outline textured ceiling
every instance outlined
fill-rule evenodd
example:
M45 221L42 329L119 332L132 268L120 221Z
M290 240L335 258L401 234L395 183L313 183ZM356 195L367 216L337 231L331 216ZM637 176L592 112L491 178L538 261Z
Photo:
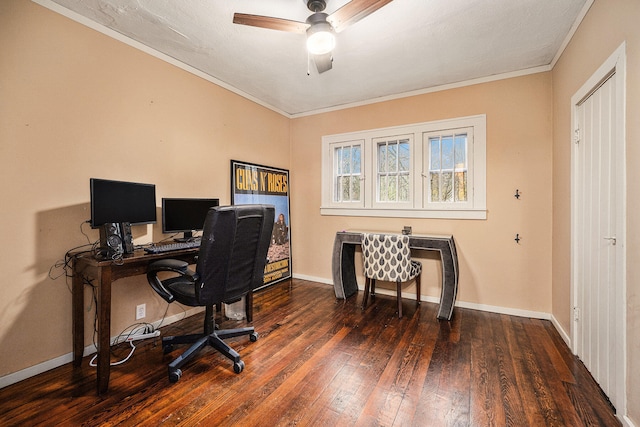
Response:
M76 19L80 16L95 28L105 27L198 70L218 82L281 113L294 116L350 104L369 102L382 97L390 97L454 83L509 73L518 73L550 65L570 34L572 27L582 17L591 0L395 0L338 34L332 69L320 75L308 61L304 35L233 24L233 12L271 16L304 22L310 13L303 0L33 0ZM349 1L345 0L328 0L326 12L330 14Z

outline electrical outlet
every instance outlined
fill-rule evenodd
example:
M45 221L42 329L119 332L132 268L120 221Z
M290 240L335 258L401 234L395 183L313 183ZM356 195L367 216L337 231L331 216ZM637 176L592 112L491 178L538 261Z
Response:
M146 304L141 304L136 306L136 320L138 320L144 318L146 315Z

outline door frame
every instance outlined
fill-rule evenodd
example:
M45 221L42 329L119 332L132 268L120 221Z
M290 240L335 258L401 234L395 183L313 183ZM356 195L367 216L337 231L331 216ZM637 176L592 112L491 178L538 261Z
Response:
M616 306L620 307L612 321L621 328L615 335L615 340L620 344L614 353L616 364L621 369L616 369L615 378L615 393L616 399L611 402L616 408L619 419L627 415L626 376L627 366L626 287L626 222L627 214L626 197L627 193L626 184L626 121L625 117L626 109L626 45L624 41L571 98L571 219L571 305L570 309L571 317L571 348L573 353L577 355L578 339L576 322L577 316L574 309L578 303L578 291L580 285L578 281L576 248L577 238L577 202L576 198L577 184L577 160L575 145L576 141L574 131L577 126L577 114L578 106L589 96L593 93L610 77L615 73L616 83L616 111L615 130L616 144L613 152L623 169L619 191L618 209L616 220L616 244L622 248L619 255L616 259L616 275L619 279Z

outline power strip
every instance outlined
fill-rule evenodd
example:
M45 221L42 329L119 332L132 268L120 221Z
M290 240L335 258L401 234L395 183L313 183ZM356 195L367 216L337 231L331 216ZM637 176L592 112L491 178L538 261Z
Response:
M151 333L138 334L129 336L124 340L127 342L146 339L160 336L160 331L155 331Z

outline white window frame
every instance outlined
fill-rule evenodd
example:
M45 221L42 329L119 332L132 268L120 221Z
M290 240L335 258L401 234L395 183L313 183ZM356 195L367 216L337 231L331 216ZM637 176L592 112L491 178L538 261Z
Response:
M441 210L467 210L473 208L473 201L475 194L473 193L475 177L473 173L474 169L474 138L474 127L467 127L465 128L459 128L429 132L423 133L423 157L422 166L423 190L422 201L425 208L430 207ZM435 137L449 135L461 134L462 132L467 134L466 154L467 160L467 189L468 193L466 202L434 202L430 201L431 196L430 181L430 138Z
M391 135L384 137L372 138L372 173L371 175L372 179L373 191L371 203L372 207L378 209L404 209L413 207L414 199L414 187L413 182L415 173L414 168L413 149L414 143L412 134L406 134L404 135ZM409 192L409 200L406 202L396 202L380 201L378 183L378 144L388 142L398 142L407 139L410 147ZM367 185L366 175L364 188L370 191L370 189Z
M360 200L352 200L346 201L344 200L336 201L337 198L335 192L337 189L337 184L335 181L336 177L336 170L339 160L334 157L333 160L332 178L334 187L332 193L333 203L339 206L346 205L354 207L360 207L364 206L363 176L364 176L363 164L364 150L364 141L360 140L361 141L349 141L333 144L332 147L333 154L337 148L351 147L350 148L360 146L360 157L361 161L360 168ZM349 176L357 176L350 172Z
M322 140L322 194L321 215L422 218L461 219L486 219L486 114L407 125L324 136ZM468 127L467 151L468 173L467 179L468 187L468 201L460 203L429 203L429 163L428 134L445 133L452 130L456 131ZM410 156L411 160L410 181L410 203L377 202L376 176L377 166L377 142L407 137L410 136ZM334 151L337 146L362 144L361 159L362 163L361 167L362 175L361 198L360 202L336 202L333 196L334 186Z
M326 149L331 152L326 156L322 157L331 162L327 167L323 167L323 182L329 182L329 189L326 190L329 195L329 200L323 201L327 207L341 209L348 207L349 208L361 209L365 208L365 202L366 196L364 187L365 165L364 159L365 157L365 141L362 139L357 139L353 140L345 140L335 141L327 144ZM334 156L335 150L347 146L360 146L361 150L361 167L360 165L361 176L360 201L337 201L334 193L336 189L335 178L335 170L336 160Z

